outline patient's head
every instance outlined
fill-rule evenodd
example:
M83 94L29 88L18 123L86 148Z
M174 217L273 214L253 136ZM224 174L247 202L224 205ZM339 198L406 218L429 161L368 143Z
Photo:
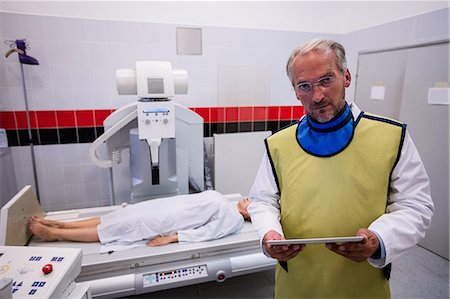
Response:
M246 197L241 199L240 199L237 205L237 207L239 211L244 218L245 220L250 221L250 215L247 209L248 209L249 203L250 205L250 200Z

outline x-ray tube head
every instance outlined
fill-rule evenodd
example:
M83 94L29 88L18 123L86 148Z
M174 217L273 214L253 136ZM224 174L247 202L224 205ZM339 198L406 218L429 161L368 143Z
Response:
M136 71L133 69L118 69L116 72L116 83L119 95L137 95L136 75Z
M187 94L188 78L188 73L184 70L172 70L172 66L170 62L158 61L136 61L136 69L121 69L117 70L116 75L118 93L121 95L128 95L137 94L140 99L152 99L165 100L171 98L176 94Z

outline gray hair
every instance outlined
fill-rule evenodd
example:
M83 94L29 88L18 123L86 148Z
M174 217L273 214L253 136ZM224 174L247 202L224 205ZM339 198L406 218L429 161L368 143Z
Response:
M293 50L287 62L286 68L286 72L288 77L292 84L293 84L292 72L293 62L296 57L304 55L312 51L322 51L331 50L335 53L336 57L336 64L339 70L344 73L347 69L347 65L345 53L345 48L341 44L337 42L332 40L322 39L314 39L300 46Z

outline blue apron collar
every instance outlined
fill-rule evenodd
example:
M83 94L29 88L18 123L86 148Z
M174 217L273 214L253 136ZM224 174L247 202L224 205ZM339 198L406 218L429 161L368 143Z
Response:
M320 123L314 120L308 115L300 120L297 130L297 140L302 149L312 155L322 157L329 157L337 154L346 148L352 139L354 131L354 120L349 105L346 103L344 110L328 122Z

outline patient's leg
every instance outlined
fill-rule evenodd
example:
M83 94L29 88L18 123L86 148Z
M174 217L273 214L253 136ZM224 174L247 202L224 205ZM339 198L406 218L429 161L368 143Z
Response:
M100 217L95 217L82 220L66 222L40 218L36 217L32 217L30 221L30 222L34 221L39 222L44 225L49 227L58 228L80 228L91 227L95 227L101 223Z
M74 228L70 229L47 226L37 221L31 221L29 225L31 232L40 238L47 241L52 241L63 240L85 242L95 242L99 241L97 230L96 226L83 227L79 228Z

